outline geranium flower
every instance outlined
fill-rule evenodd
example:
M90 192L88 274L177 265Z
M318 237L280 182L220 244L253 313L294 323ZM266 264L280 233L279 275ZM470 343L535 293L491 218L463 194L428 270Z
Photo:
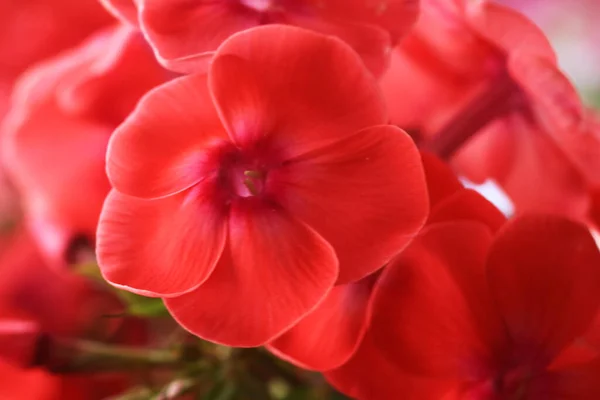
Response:
M33 231L49 258L58 265L64 265L66 259L70 259L72 247L80 243L93 243L99 214L105 197L110 188L105 172L105 155L107 143L112 131L134 107L137 101L147 90L167 80L169 73L157 64L149 47L136 31L123 27L114 27L102 31L85 42L81 46L37 66L22 77L17 86L12 107L3 126L3 161L9 175L23 196L26 216Z
M600 397L600 360L598 351L579 340L589 328L599 309L600 255L592 237L584 226L556 216L531 215L517 218L508 223L493 237L477 224L452 224L429 230L413 242L380 278L386 285L377 285L370 328L375 343L386 360L405 375L398 375L400 380L411 374L429 382L430 393L417 398L470 399L595 399ZM365 371L377 371L377 366L363 366Z
M296 323L322 300L335 284L355 281L380 268L418 232L426 217L428 209L425 181L418 151L409 137L396 127L383 125L387 119L377 85L356 54L340 40L298 28L274 25L256 28L233 36L219 48L208 73L181 77L150 92L111 139L108 152L108 175L114 187L105 204L98 229L98 259L105 278L114 285L144 295L163 297L173 316L187 329L205 339L234 346L255 346L264 344Z
M543 33L530 21L514 10L488 1L471 2L463 0L444 1L425 0L421 20L394 53L390 69L382 81L393 122L404 128L414 131L420 136L420 145L433 151L445 158L451 158L458 171L474 182L482 182L490 177L503 187L519 211L556 212L579 218L586 212L588 205L586 182L563 145L581 135L586 124L584 109L576 92L557 66L555 54Z
M370 353L369 323L374 290L380 284L386 284L379 280L382 270L380 270L358 281L334 287L323 302L313 311L296 325L268 345L269 350L281 358L301 367L321 371L339 370L330 372L333 382L340 375L344 382L356 381L357 385L370 383L368 378L362 378L354 373L354 367L358 371L365 362L363 354ZM504 222L505 218L494 206L476 192L464 188L447 165L430 153L421 153L426 176L431 208L429 219L423 231L437 224L466 220L482 222L495 232ZM341 383L342 390L348 393L354 393Z
M121 19L132 24L138 23L155 50L158 58L166 67L182 72L198 72L205 69L211 55L225 39L237 32L261 25L275 23L293 25L340 37L355 49L374 73L382 73L386 66L391 47L411 26L418 14L419 0L383 0L374 2L363 0L329 0L325 1L309 0L220 0L216 1L174 0L101 0L106 7Z

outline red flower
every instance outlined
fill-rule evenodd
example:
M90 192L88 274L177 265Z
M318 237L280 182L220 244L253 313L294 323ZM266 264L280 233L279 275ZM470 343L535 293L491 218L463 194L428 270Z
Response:
M379 283L380 270L358 281L334 287L325 300L311 313L291 329L269 344L268 348L278 356L301 367L315 370L326 371L338 368L338 371L328 374L335 382L338 375L350 381L364 381L367 385L371 383L354 374L354 369L366 362L364 357L379 357L370 353L371 339L368 330L374 289ZM474 191L463 188L448 166L431 154L422 153L430 199L431 211L425 230L433 225L450 221L471 220L482 222L495 231L504 223L505 218L494 206ZM349 393L354 392L342 383L342 388Z
M13 106L4 125L4 160L8 171L24 198L24 206L30 226L49 257L60 265L64 264L72 244L84 241L93 242L98 218L104 199L110 188L105 173L105 153L108 140L112 131L134 107L138 99L149 89L167 79L167 72L156 63L151 51L139 34L128 28L116 27L98 33L79 47L35 67L22 77L17 86Z
M453 157L454 164L461 173L477 183L491 177L503 187L521 212L527 210L558 212L580 218L587 210L587 186L565 146L582 135L583 108L575 90L557 67L554 53L542 32L531 22L515 11L488 1L469 2L464 0L445 1L427 0L423 6L423 14L414 31L405 38L393 56L391 68L382 83L391 112L393 122L420 135L423 147L431 149L445 158Z
M371 330L375 342L390 363L401 371L430 381L435 394L417 398L480 399L596 399L600 397L600 360L598 352L577 341L587 330L599 310L600 254L589 232L582 226L559 217L543 216L523 216L508 223L494 238L480 225L469 223L441 225L419 237L384 273L375 293ZM446 388L446 397L438 395L441 388ZM378 371L375 365L364 371Z
M363 0L233 0L202 1L188 0L102 0L103 4L121 19L134 24L139 20L141 28L155 49L158 58L166 67L183 72L198 72L205 69L211 55L225 39L237 32L264 24L276 23L289 24L340 37L355 49L374 73L379 74L384 71L391 46L410 28L418 13L418 0L388 0L375 2Z
M418 151L408 136L397 128L384 125L386 117L377 86L354 52L339 40L293 27L267 26L240 33L224 43L217 52L207 75L184 76L150 92L112 137L108 153L108 175L114 187L105 204L98 232L98 257L104 277L115 285L142 294L167 298L166 305L181 324L200 337L229 345L256 346L271 340L313 309L336 284L357 280L381 267L418 232L427 214L426 188Z

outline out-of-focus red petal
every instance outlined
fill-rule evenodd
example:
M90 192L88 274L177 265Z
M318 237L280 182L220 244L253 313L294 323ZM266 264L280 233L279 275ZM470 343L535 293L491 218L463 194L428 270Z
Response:
M357 351L351 359L339 368L329 371L324 374L328 382L341 392L353 398L364 400L372 400L395 399L401 393L403 399L412 400L447 400L443 396L452 386L452 382L424 377L410 374L400 369L386 358L381 350L381 346L376 345L371 334L367 333Z
M533 380L528 389L528 398L535 399L585 400L595 400L600 398L600 381L598 378L600 375L600 357L595 360L587 363L573 366L572 367L548 372Z
M115 126L119 124L133 111L139 100L147 91L174 77L173 73L162 68L156 61L149 46L142 35L130 26L120 25L100 32L88 39L80 49L72 52L71 56L76 64L82 64L82 54L90 58L80 70L69 73L65 73L55 94L60 107L73 118L80 117Z
M147 37L154 48L159 61L172 70L185 73L199 72L197 56L209 52L215 51L222 42L236 32L245 30L257 25L259 21L258 14L247 12L240 12L241 5L233 5L226 2L198 2L194 0L139 0L140 11L139 15L141 27Z
M201 180L209 170L215 169L215 165L207 158L206 149L228 139L217 114L208 91L206 75L199 74L182 77L169 82L149 92L140 102L135 110L128 118L114 133L110 140L107 157L107 171L110 181L117 190L128 195L145 198L156 198L175 193L190 187Z
M576 134L576 130L582 122L584 115L583 105L575 88L565 75L561 72L554 63L546 59L527 54L519 53L509 59L508 66L512 78L517 82L527 95L531 103L531 107L536 113L535 117L548 134L560 143L561 136L567 136Z
M248 198L232 204L229 226L229 239L219 263L210 278L195 291L179 297L166 299L165 303L176 320L185 328L204 339L230 346L249 347L264 345L287 330L316 307L325 297L332 288L338 273L338 265L335 253L329 244L310 228L284 211L254 199Z
M462 171L471 179L474 175L481 178L484 171L502 187L515 205L518 212L537 212L561 214L580 219L587 212L589 205L589 189L579 172L565 155L557 144L546 135L543 130L521 115L513 114L496 123L487 130L474 138L457 156L456 161Z
M560 351L588 328L599 309L600 299L597 292L600 285L600 253L592 237L585 227L558 216L529 215L512 220L499 233L490 251L488 262L489 283L513 341L523 348L523 356L541 364L551 361Z
M591 195L591 204L589 212L589 216L592 222L595 226L596 230L600 230L600 186L596 189L592 190Z
M272 172L270 178L279 202L293 214L306 222L324 237L334 248L340 262L339 284L357 280L380 268L406 246L424 224L428 211L427 189L420 156L416 147L408 135L392 125L383 125L366 129L327 147L304 155L289 161L281 168Z
M389 32L377 27L377 26L359 23L343 22L336 20L332 22L308 16L299 15L293 16L292 15L287 18L289 22L300 27L310 29L325 34L336 36L352 47L355 52L359 55L368 69L377 77L382 76L389 65L392 44Z
M228 54L237 56L245 60L265 91L262 101L271 106L269 119L273 119L272 132L261 132L272 140L274 148L280 149L289 157L299 155L342 139L363 128L388 122L385 107L375 80L365 67L356 53L348 46L338 39L295 27L276 25L268 25L237 34L226 41L216 53L216 58ZM215 97L220 99L220 94L216 92ZM228 106L223 102L222 108Z
M492 239L490 232L484 225L472 222L457 222L434 226L420 236L384 270L375 289L372 319L370 328L376 342L391 362L406 371L446 379L484 379L495 366L507 343L507 338L500 315L495 309L492 298L488 290L485 272L485 258Z
M469 2L466 8L466 22L476 33L492 43L505 53L511 54L519 52L537 55L546 59L551 62L556 63L556 56L546 35L536 24L521 13L506 6L489 1Z
M76 45L95 31L111 23L112 18L105 12L97 0L58 0L51 2L51 8L46 0L35 0L24 2L17 0L1 1L0 8L0 64L3 68L0 72L0 80L10 82L30 66L38 62Z
M470 189L462 189L436 205L432 210L428 220L428 224L461 220L469 220L483 223L494 233L505 223L506 219L502 213L491 203L481 195L475 191Z
M138 26L137 7L139 0L99 0L102 5L112 14L123 23L132 25L133 26Z
M28 214L28 222L47 255L53 260L62 263L71 237L75 235L83 235L93 237L103 201L110 188L109 183L104 172L104 163L106 147L111 128L79 119L66 117L52 101L45 101L35 105L32 109L16 109L7 122L12 124L5 132L3 153L6 164L10 169L11 176L18 185L24 196L24 201ZM64 182L72 182L74 186Z
M428 187L429 199L430 206L432 209L448 197L464 188L463 186L449 166L432 153L421 151L421 156Z
M311 313L300 321L297 325L269 344L268 348L279 357L303 368L324 371L336 368L345 363L353 354L360 344L367 327L367 310L375 278L368 277L356 282L334 287L324 301Z
M361 0L330 0L326 2L320 2L316 0L309 1L315 3L322 17L334 20L344 20L376 26L390 33L394 42L404 35L411 27L417 18L419 11L419 1L415 0L391 0L384 3L372 2Z
M561 149L577 167L591 186L596 187L600 187L600 114L595 110L587 110L580 124L574 131L554 132L554 137Z
M26 320L0 319L0 359L13 365L25 368L32 366L34 362L36 346L42 333L39 326L35 322Z
M4 399L51 400L64 399L59 397L61 381L58 377L49 374L41 369L22 369L7 363L0 361L0 376L2 376L2 380L0 384L0 398Z
M154 200L148 200L127 196L113 190L108 196L101 215L98 230L97 257L103 276L114 285L143 295L161 297L175 296L194 290L209 277L222 253L226 238L227 226L227 213L219 206L214 204L213 181L202 181L192 188L176 195Z

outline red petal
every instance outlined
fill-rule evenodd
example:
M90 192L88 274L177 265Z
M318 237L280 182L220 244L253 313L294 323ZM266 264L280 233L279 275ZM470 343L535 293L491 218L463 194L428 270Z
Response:
M404 370L433 377L463 379L484 379L495 366L507 342L502 320L495 308L487 286L485 271L485 257L492 240L489 230L484 226L470 221L436 226L417 238L383 273L375 289L371 327L376 343L380 343L390 361L395 363Z
M123 23L129 24L134 26L138 26L137 9L137 3L139 3L139 0L99 0L102 5L112 14Z
M428 189L430 206L432 209L439 203L456 192L462 190L463 186L458 179L456 175L448 165L432 153L421 151L421 156L426 177Z
M175 195L155 200L144 200L125 195L113 190L108 196L99 222L97 252L98 261L104 277L114 285L143 295L161 297L176 296L190 291L196 288L206 280L212 272L223 250L226 237L226 213L215 204L212 190L213 182L203 181L191 189Z
M324 375L328 382L341 392L353 398L364 400L373 400L396 399L401 392L403 399L435 400L446 399L443 395L452 387L452 382L427 378L409 374L399 369L384 356L371 335L367 333L357 351L351 359L341 367L331 371L327 371Z
M541 363L548 362L587 328L598 311L600 300L598 293L600 286L600 254L593 239L585 227L560 217L532 215L521 217L510 222L499 234L491 249L488 262L488 273L490 284L513 340L528 352L523 355Z
M367 327L367 309L371 295L374 278L368 277L358 282L334 287L327 297L314 311L304 318L295 326L271 343L268 348L279 357L302 368L323 371L339 367L353 355L360 343Z
M361 57L365 65L371 72L376 77L383 75L389 65L392 44L390 36L388 32L373 25L369 25L349 22L344 23L337 19L332 22L315 18L311 16L289 16L288 21L300 27L310 29L328 35L336 36L352 47L355 52Z
M521 13L503 5L487 1L470 2L467 8L468 22L472 29L507 53L512 54L519 52L530 54L535 54L556 64L556 56L546 35L536 24Z
M462 189L438 204L431 212L428 222L430 224L462 220L467 220L484 223L492 232L496 232L505 223L506 219L502 213L490 202L474 190L466 189Z
M2 376L2 384L0 384L0 398L5 399L24 399L47 400L55 400L59 398L62 400L75 400L73 399L64 399L60 391L61 379L41 369L22 369L0 361L0 376Z
M512 77L521 87L529 97L532 109L536 112L536 118L541 126L546 128L546 132L552 137L559 142L562 136L568 137L574 134L576 129L582 122L584 115L584 109L576 89L568 79L552 61L527 54L516 54L509 59L508 67Z
M200 72L197 56L203 53L215 51L222 42L236 32L245 30L259 24L258 16L248 12L242 12L226 2L201 2L186 0L139 0L140 22L143 31L155 50L158 58L162 64L176 71L185 73ZM207 65L201 62L200 67Z
M5 319L0 320L0 359L9 362L14 365L24 368L32 366L35 361L36 346L42 333L38 325L32 321Z
M229 240L222 257L210 279L193 292L179 297L166 299L165 303L176 320L188 330L204 339L230 346L249 347L264 345L287 330L317 306L329 292L337 276L338 268L334 251L323 239L306 225L290 216L284 211L248 198L232 204L229 227Z
M107 173L114 188L125 194L145 198L156 198L175 193L190 187L201 180L207 171L214 168L212 162L207 161L206 148L228 139L213 105L207 86L207 77L203 75L190 75L171 81L151 91L141 100L136 109L111 137L107 157Z
M252 65L242 58L232 55L224 55L214 59L209 75L209 86L211 91L215 96L217 110L232 140L240 146L256 143L266 133L274 130L272 113L273 105L268 103L269 98L265 94L265 89L261 87L260 80L253 70Z
M321 2L315 1L322 16L334 19L343 19L357 23L371 24L391 33L394 42L402 36L410 29L417 18L420 4L418 0L390 0L383 2L373 2L362 0L329 0L326 2Z
M375 80L369 73L356 53L339 39L288 26L271 25L257 28L234 35L219 48L215 57L219 58L226 54L235 55L245 60L265 91L261 96L262 102L271 106L269 120L273 121L270 132L260 132L259 135L268 135L275 148L281 148L289 157L307 152L344 138L363 128L386 123L385 107ZM218 88L229 89L226 85L214 85L214 96L221 109L225 109L233 91L223 92ZM238 76L222 77L237 82ZM229 126L234 121L226 121Z
M534 379L528 391L528 398L534 399L581 400L596 400L600 398L600 381L598 378L600 375L600 359L596 359L595 361L555 371L550 371L536 379Z
M357 280L380 268L406 246L423 225L428 213L427 193L420 155L410 137L398 128L391 126L378 126L366 129L330 146L289 161L281 168L272 172L270 178L279 202L292 213L306 222L324 237L334 248L340 262L339 284Z

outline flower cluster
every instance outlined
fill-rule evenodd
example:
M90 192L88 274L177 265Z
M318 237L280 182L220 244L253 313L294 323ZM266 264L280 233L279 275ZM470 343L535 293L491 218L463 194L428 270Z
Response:
M518 10L495 0L60 0L50 7L42 0L1 4L0 75L1 158L0 205L0 375L0 399L32 400L157 399L335 399L348 397L359 400L595 400L600 398L600 252L593 234L600 229L600 115L581 95L564 72L545 32ZM480 188L492 186L495 197Z

